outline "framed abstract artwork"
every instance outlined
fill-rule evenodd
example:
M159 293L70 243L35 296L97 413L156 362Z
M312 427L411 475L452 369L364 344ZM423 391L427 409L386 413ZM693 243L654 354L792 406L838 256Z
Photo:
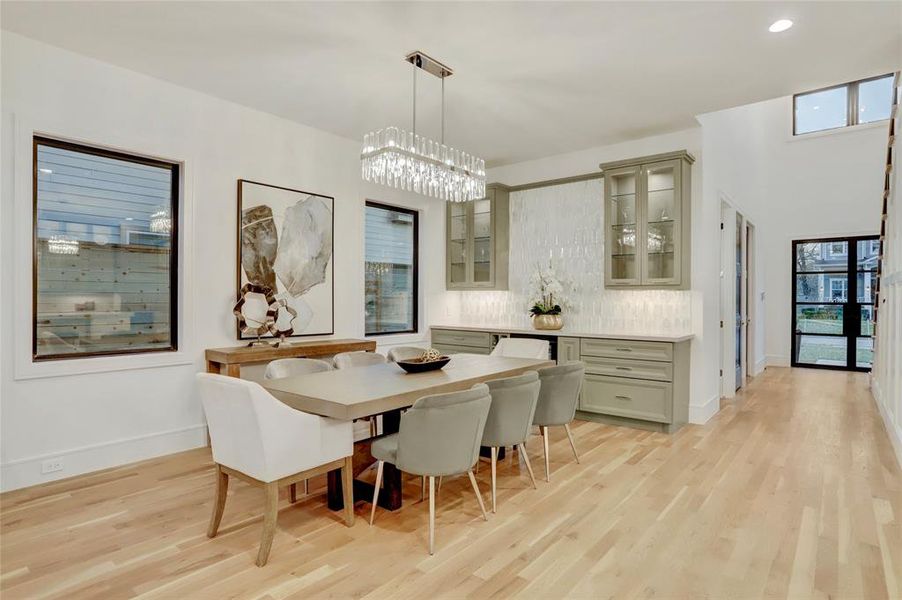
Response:
M293 189L240 179L238 183L238 255L236 295L248 283L271 289L276 300L281 300L294 311L280 311L279 317L292 320L278 329L293 329L290 337L334 334L334 280L333 257L334 198ZM243 333L238 329L238 340L255 339L255 335ZM298 313L292 319L291 312Z

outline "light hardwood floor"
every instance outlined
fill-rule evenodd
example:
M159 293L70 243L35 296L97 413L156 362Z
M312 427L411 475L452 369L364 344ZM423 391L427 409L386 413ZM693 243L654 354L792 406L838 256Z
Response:
M516 454L499 465L498 512L484 522L466 476L445 480L437 501L436 555L427 555L427 507L419 501L420 481L411 478L405 488L405 508L393 514L380 509L374 527L367 524L369 504L357 504L357 522L350 530L326 507L321 481L311 481L311 495L290 506L284 497L269 565L258 569L253 563L260 537L260 490L236 481L231 488L219 536L211 541L205 534L213 497L214 470L206 448L3 495L0 516L0 591L4 600L45 597L256 598L366 597L394 598L519 596L541 598L573 597L738 598L902 598L902 476L862 374L770 368L705 426L688 426L674 436L578 421L573 428L583 464L575 464L563 430L552 432L552 483L543 482L540 438L531 439L528 449L540 487L534 491ZM485 496L491 470L482 467L478 476Z

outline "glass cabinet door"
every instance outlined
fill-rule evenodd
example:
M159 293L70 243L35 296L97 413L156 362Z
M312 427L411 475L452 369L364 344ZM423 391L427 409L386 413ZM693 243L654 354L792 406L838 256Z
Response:
M448 202L448 216L449 220L448 231L449 244L448 251L449 255L448 259L449 281L453 284L466 284L467 278L468 244L469 230L468 207L471 203Z
M610 270L609 279L613 282L626 283L639 282L638 246L637 241L638 232L638 198L639 168L618 169L605 176L605 183L608 193L607 235L610 241Z
M679 163L675 160L645 166L641 169L645 200L643 213L644 229L643 249L645 261L643 279L650 282L660 283L672 280L678 275L679 259L677 252L679 245L680 212L679 199Z
M492 233L492 201L487 199L472 201L473 215L473 282L477 284L482 283L492 283L492 250L493 246Z

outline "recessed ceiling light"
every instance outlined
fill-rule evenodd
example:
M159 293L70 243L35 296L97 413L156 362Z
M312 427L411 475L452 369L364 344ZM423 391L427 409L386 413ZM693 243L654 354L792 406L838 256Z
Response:
M773 33L777 33L785 31L789 29L793 26L793 21L786 19L781 19L776 21L769 27L769 31Z

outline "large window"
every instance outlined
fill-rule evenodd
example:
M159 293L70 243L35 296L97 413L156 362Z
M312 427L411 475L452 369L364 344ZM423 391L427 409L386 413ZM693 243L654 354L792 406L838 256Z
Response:
M886 75L794 95L794 135L809 133L884 120L889 118L893 97L893 75Z
M34 137L33 357L38 360L172 350L177 350L176 289L179 169L173 164L45 138Z
M418 265L418 216L416 211L367 201L365 221L365 331L367 335L415 332L417 328Z

